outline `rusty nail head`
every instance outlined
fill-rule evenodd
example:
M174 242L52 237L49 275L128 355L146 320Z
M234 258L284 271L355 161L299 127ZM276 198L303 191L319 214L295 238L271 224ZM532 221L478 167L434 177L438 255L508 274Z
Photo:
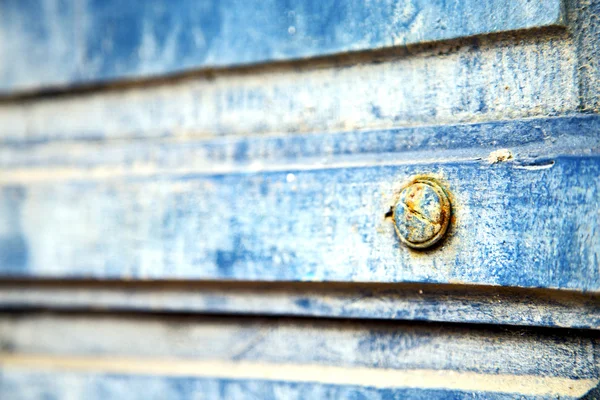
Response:
M443 238L447 230L451 214L451 204L445 191L436 181L430 178L419 178L414 180L401 191L393 210L393 218L396 231L400 240L409 247L416 249L424 249L433 245Z

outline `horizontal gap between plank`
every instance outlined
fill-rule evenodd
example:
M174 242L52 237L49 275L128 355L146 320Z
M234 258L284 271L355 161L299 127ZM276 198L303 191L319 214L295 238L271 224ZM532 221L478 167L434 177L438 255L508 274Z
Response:
M535 326L555 328L600 329L600 294L560 290L468 285L401 283L282 282L196 281L150 281L0 280L0 309L16 311L58 310L68 312L76 311L222 315L385 320L480 324L490 324L508 326Z
M192 79L200 79L211 80L218 76L225 77L235 75L267 74L276 72L303 69L343 68L349 66L359 64L381 63L395 59L416 56L423 54L444 55L450 52L455 52L466 46L481 45L482 40L491 43L506 40L517 42L529 37L543 37L547 40L566 39L565 34L567 30L565 26L553 25L544 27L536 27L512 31L496 32L459 38L397 46L392 46L374 50L350 51L346 53L288 60L262 62L236 66L200 68L186 71L139 78L120 79L104 82L85 83L63 87L51 87L40 89L29 89L7 94L0 94L0 105L26 101L34 101L78 96L104 92L109 92L138 88L148 88L180 83Z
M571 299L576 298L600 300L600 293L583 292L559 289L509 287L486 285L414 283L339 282L335 281L316 282L312 281L244 281L222 280L176 280L172 279L148 280L110 280L88 279L56 279L52 278L32 279L0 277L0 290L7 287L18 287L34 288L38 287L83 288L158 289L190 289L194 290L210 288L214 289L237 290L241 289L262 290L338 290L342 289L353 290L360 288L386 290L405 290L417 291L425 288L430 291L482 293L490 295L499 294L525 295L529 294L548 295L554 298Z

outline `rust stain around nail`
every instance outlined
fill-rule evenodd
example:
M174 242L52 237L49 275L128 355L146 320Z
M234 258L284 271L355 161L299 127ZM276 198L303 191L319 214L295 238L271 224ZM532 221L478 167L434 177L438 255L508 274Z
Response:
M445 190L435 179L427 177L419 177L414 179L403 188L393 209L393 220L397 234L402 243L413 249L426 249L439 242L445 236L451 217L451 203Z

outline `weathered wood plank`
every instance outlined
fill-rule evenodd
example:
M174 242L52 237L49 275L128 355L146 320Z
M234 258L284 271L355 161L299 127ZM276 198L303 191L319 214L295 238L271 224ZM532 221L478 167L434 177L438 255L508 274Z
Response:
M187 379L203 388L211 387L202 379L243 380L237 384L263 385L268 390L275 381L307 385L308 394L324 385L352 391L367 387L375 388L372 397L383 393L401 393L408 389L431 391L444 390L471 393L489 392L493 395L511 394L515 396L572 398L580 396L598 384L599 379L597 362L598 344L596 337L573 332L567 335L553 332L487 328L467 328L389 323L358 323L304 320L199 318L120 316L35 315L5 316L0 320L0 340L5 350L0 356L3 386L25 391L24 379L38 375L49 377L48 371L63 372L77 380L77 374L118 374L126 385L130 375ZM43 377L34 390L60 390L62 385L53 386Z
M412 49L401 54L375 59L371 56L354 57L344 62L329 59L300 65L267 66L241 71L224 70L205 75L167 82L149 83L138 86L16 101L5 101L0 104L0 141L13 143L80 139L85 140L160 137L184 138L243 134L286 133L361 129L494 120L556 115L577 111L581 105L580 82L577 78L577 57L572 37L565 32L522 37L480 38L441 44L432 48Z
M599 118L590 116L340 134L290 137L244 138L191 143L173 142L82 147L67 153L58 146L6 150L0 202L1 271L4 277L45 277L165 279L206 279L385 282L460 283L570 289L596 291L600 289L598 200L600 191ZM455 221L443 246L424 254L409 251L398 244L391 221L385 218L401 185L415 174L433 174L443 181L452 196ZM489 153L501 146L510 147L511 161L490 164Z
M163 0L121 2L117 1L47 0L43 1L3 1L0 10L0 36L4 38L0 43L0 92L35 89L118 79L135 78L179 72L196 68L228 66L260 62L322 56L353 51L374 49L514 30L563 25L563 8L560 0L533 1L499 0L449 2L438 0L399 1L391 0L371 2L326 0L305 0L293 2L269 1L216 0L167 2Z
M465 323L600 329L600 297L594 295L562 291L452 285L405 284L280 283L242 282L145 282L14 281L0 283L0 310L55 310L78 311L103 310L138 312L267 315L288 316L436 321Z
M72 397L93 400L104 400L108 398L129 399L134 400L163 399L186 400L192 398L196 399L251 400L261 399L268 400L286 399L293 400L318 399L334 399L397 400L405 399L418 400L440 400L457 399L490 400L533 399L556 399L556 395L528 395L509 393L494 393L487 391L472 391L408 388L382 389L370 387L348 386L308 383L217 379L186 377L171 377L55 371L51 372L27 369L3 368L0 377L0 396L14 400L23 400ZM574 399L580 397L561 395L560 399Z

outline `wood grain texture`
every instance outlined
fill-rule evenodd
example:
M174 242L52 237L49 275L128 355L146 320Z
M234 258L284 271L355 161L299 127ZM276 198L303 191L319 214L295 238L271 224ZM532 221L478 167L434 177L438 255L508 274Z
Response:
M523 121L302 136L226 139L213 141L78 145L66 153L63 146L10 147L4 152L0 212L2 275L8 277L175 279L232 279L237 280L459 283L552 288L592 291L600 290L598 210L600 164L598 156L600 121L596 115ZM431 174L441 180L451 194L455 222L442 246L421 254L399 246L391 221L385 217L402 185L416 174ZM499 148L509 148L513 159L490 164L490 151Z
M61 390L62 378L71 376L76 381L90 375L96 382L108 374L117 374L123 385L134 384L140 375L150 375L156 384L175 378L187 378L193 385L188 390L207 390L209 381L239 379L238 385L252 384L270 391L279 382L295 385L304 385L309 392L327 386L341 390L373 390L369 398L385 393L398 395L412 389L416 393L443 390L460 393L523 396L530 398L575 398L598 384L597 337L588 335L489 328L467 328L389 323L368 323L273 319L244 319L161 317L122 316L32 315L3 316L0 322L0 341L4 350L0 357L3 386L24 394L29 386L22 383L36 376L42 377L33 387L33 392ZM50 382L51 371L58 375L57 385ZM216 393L208 392L208 397L221 397Z
M580 109L587 112L600 112L600 5L600 1L596 0L569 0L567 3L571 30L576 44L578 63L577 73L580 84L580 100L581 104Z
M370 2L329 0L325 1L305 0L295 2L222 0L182 1L173 4L160 0L130 2L82 0L47 0L43 1L4 1L0 9L0 36L5 38L0 46L0 92L4 93L93 82L170 74L196 68L217 67L329 55L351 51L368 50L506 31L564 25L563 7L560 0L513 1L499 0L448 2L439 0L383 1Z

